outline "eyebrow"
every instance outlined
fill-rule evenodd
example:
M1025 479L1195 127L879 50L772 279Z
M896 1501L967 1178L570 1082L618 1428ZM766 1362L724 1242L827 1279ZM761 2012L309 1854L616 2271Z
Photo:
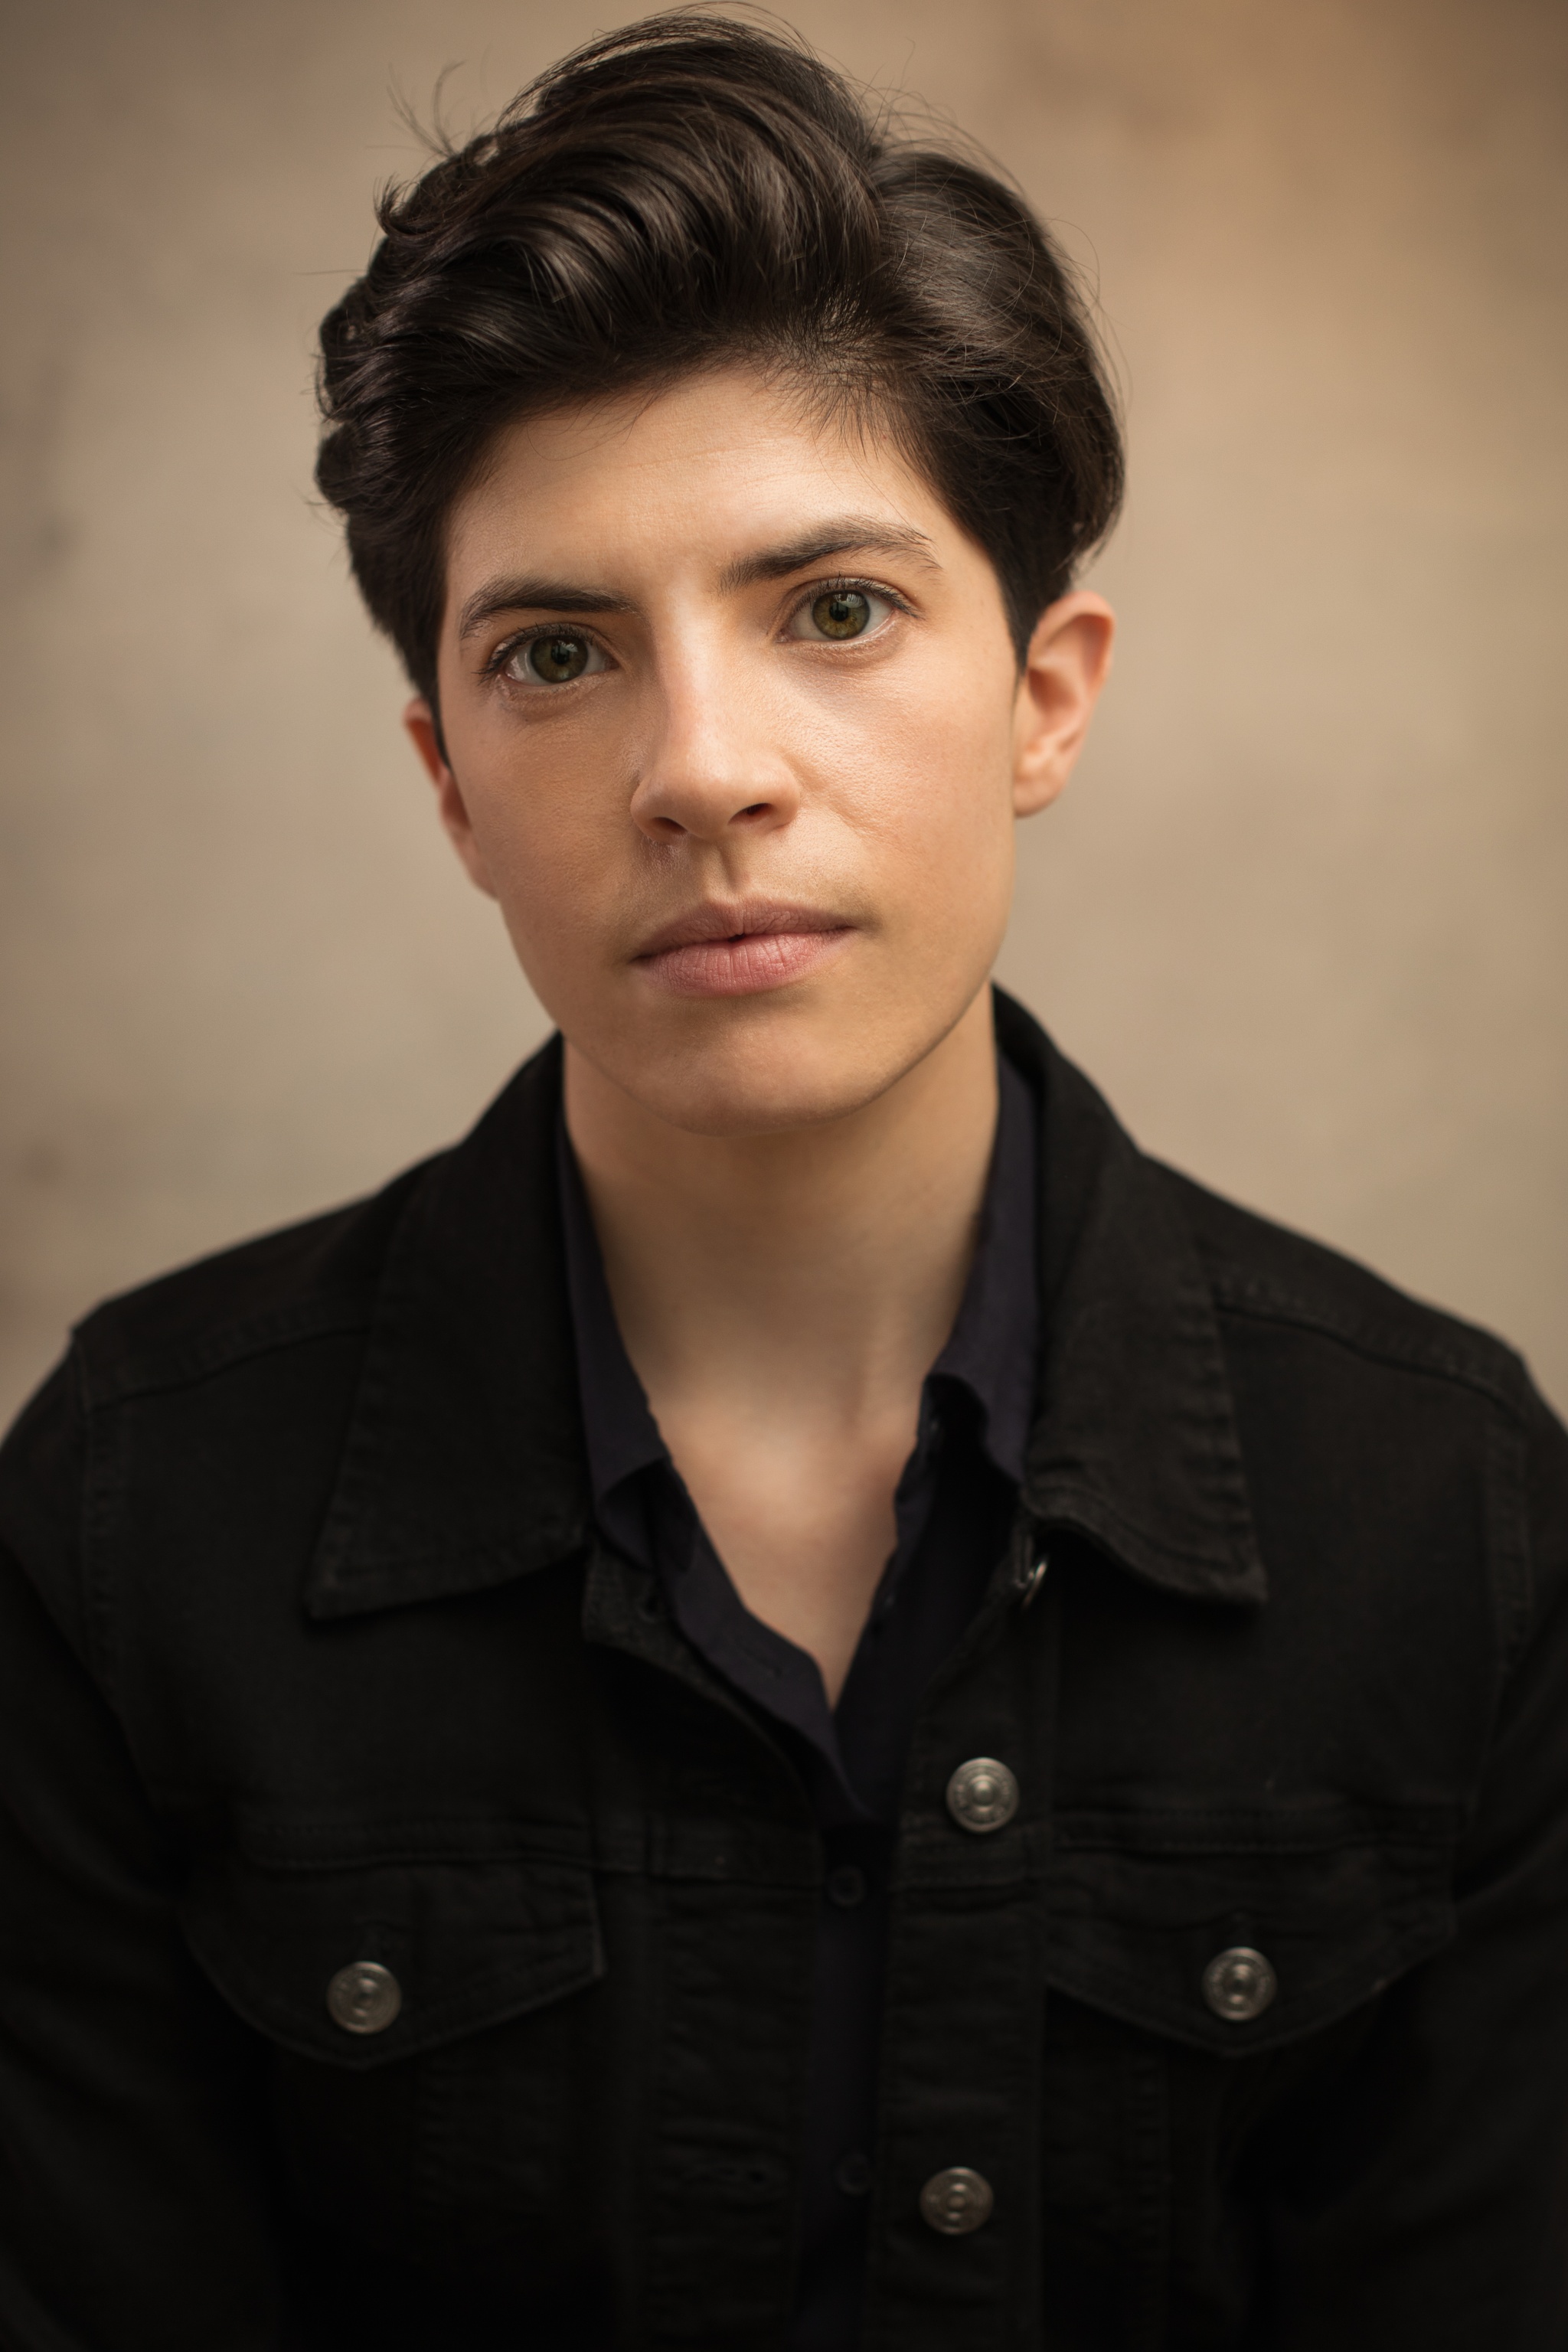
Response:
M781 578L831 558L850 554L882 555L911 559L932 570L939 568L933 544L927 535L912 527L890 526L881 519L850 516L830 520L799 539L732 562L720 575L721 593L731 593L758 582Z
M611 593L547 578L506 577L489 582L464 603L458 619L458 642L465 641L498 613L541 608L553 613L587 614L626 610L627 600Z
M760 582L779 579L829 559L849 555L880 555L912 560L931 570L939 568L933 544L927 535L912 527L890 526L880 519L847 516L828 520L801 538L732 562L719 574L720 593L731 594ZM519 575L493 579L465 601L458 619L458 641L465 641L497 614L522 610L542 610L558 614L595 614L629 610L627 598L563 580Z

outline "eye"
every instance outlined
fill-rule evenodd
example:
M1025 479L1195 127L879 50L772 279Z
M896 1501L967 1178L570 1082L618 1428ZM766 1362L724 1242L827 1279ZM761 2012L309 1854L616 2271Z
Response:
M891 600L865 588L837 587L818 591L798 608L790 619L789 634L797 638L816 641L846 642L867 635L881 624L892 609Z
M502 676L522 684L563 685L605 668L607 665L602 649L592 638L573 630L557 628L542 633L514 645L500 665Z

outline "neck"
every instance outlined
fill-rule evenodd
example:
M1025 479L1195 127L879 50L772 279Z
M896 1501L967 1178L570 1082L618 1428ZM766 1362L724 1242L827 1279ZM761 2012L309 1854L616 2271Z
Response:
M566 1119L595 1217L612 1296L627 1350L656 1405L722 1399L726 1419L763 1414L835 1423L840 1431L908 1418L920 1384L952 1325L972 1257L997 1112L990 991L983 991L946 1039L877 1099L849 1116L801 1129L731 1138L689 1134L657 1118L566 1046Z

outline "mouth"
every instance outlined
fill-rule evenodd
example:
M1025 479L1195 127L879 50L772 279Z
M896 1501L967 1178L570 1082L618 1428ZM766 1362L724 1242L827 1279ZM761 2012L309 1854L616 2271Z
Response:
M847 943L855 927L824 909L772 903L748 902L728 906L710 904L696 908L650 937L632 958L635 965L653 985L665 992L686 996L742 995L784 987L817 969Z

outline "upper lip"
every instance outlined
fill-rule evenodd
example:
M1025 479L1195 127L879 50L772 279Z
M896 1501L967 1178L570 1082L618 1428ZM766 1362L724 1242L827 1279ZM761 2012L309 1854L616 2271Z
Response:
M845 929L844 918L826 910L778 902L755 900L729 904L708 902L688 911L646 939L635 951L635 960L644 959L689 946L759 934L816 933Z

